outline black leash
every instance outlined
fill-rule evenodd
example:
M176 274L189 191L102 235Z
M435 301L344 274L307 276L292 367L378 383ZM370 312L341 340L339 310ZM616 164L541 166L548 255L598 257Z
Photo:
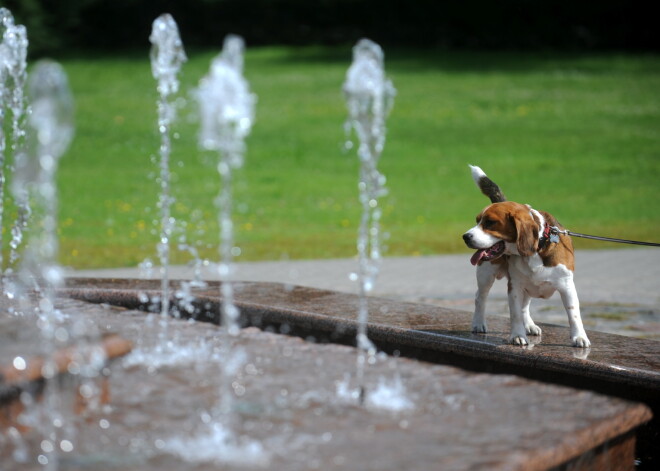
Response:
M560 234L565 234L571 236L582 238L620 243L630 244L637 245L660 247L660 243L647 242L641 241L635 241L623 239L613 238L583 234L574 232L567 230L561 230L555 226L551 226L551 233Z

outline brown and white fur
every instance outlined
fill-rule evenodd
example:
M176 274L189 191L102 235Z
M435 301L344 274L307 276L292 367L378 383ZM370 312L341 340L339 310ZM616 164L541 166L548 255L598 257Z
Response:
M475 183L492 202L477 217L477 224L463 235L466 246L477 250L470 261L477 266L477 278L478 288L475 299L475 309L472 321L472 330L476 333L487 333L485 314L487 296L495 280L506 276L508 280L508 300L510 315L510 343L523 346L528 344L527 335L540 336L542 331L532 320L529 310L531 298L549 298L555 291L559 292L568 316L572 344L576 347L589 347L590 343L582 324L578 297L573 279L574 265L574 253L570 236L560 233L558 242L548 241L546 227L561 227L555 218L549 213L533 209L528 205L507 201L497 185L478 167L470 165Z

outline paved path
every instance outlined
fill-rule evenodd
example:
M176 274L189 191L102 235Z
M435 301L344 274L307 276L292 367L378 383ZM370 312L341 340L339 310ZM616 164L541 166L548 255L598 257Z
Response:
M644 337L660 339L660 248L628 248L616 250L578 251L576 255L576 284L583 310L583 317L588 328ZM476 284L474 269L469 262L470 253L404 258L385 258L373 295L444 306L471 311ZM356 259L324 260L245 262L237 264L236 280L280 282L339 291L356 293L359 288L348 276L357 269ZM557 294L550 300L535 300L533 304L538 321L565 324L566 319ZM161 275L157 269L146 275L136 268L78 271L70 274L76 276L136 278L157 278ZM500 281L492 288L489 313L508 315L505 281ZM190 279L193 275L192 267L176 266L170 269L170 279ZM208 266L202 270L203 279L218 279L214 266Z

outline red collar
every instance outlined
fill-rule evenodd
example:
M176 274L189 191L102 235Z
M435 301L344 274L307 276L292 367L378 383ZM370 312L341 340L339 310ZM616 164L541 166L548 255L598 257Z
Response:
M555 226L551 226L545 223L545 225L543 233L539 239L538 250L542 250L550 243L558 243L560 239L559 238L559 231Z

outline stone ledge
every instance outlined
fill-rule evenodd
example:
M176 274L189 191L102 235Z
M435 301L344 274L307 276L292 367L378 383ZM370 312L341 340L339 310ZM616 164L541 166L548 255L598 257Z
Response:
M598 380L619 382L660 392L660 342L589 331L593 347L586 349L571 348L567 326L541 324L543 335L539 338L529 337L531 344L522 348L506 344L508 319L500 317L489 318L490 333L486 334L474 334L470 331L471 313L421 304L398 302L380 298L369 298L369 334L376 341L404 347L408 345L423 350L460 354L469 357L495 359L499 362L582 376ZM262 327L274 324L301 328L336 338L354 335L358 296L349 294L274 283L239 283L235 285L236 303L244 310L245 322ZM68 279L66 293L71 297L89 301L104 302L131 308L140 306L139 292L157 296L159 285L157 281L114 279ZM217 313L217 303L220 298L218 284L211 281L208 288L194 292L200 309L205 302L212 302ZM212 316L206 320L217 320Z
M542 324L543 336L524 348L507 345L508 318L491 318L489 324L490 334L474 334L470 331L471 314L422 304L405 303L379 298L369 298L369 337L382 349L389 352L398 351L403 355L483 372L516 374L528 378L590 390L646 403L654 412L655 419L640 431L638 453L644 461L657 463L660 458L655 446L660 435L660 342L589 331L592 347L588 349L571 348L567 327ZM303 337L314 336L317 340L344 343L354 343L358 297L350 294L274 283L239 283L235 284L236 304L241 308L244 324L278 330ZM69 279L65 291L69 296L90 302L100 302L132 308L144 308L140 294L158 295L159 281L115 279ZM207 288L195 292L200 320L217 321L219 294L218 283L210 283ZM173 290L180 285L172 282Z

